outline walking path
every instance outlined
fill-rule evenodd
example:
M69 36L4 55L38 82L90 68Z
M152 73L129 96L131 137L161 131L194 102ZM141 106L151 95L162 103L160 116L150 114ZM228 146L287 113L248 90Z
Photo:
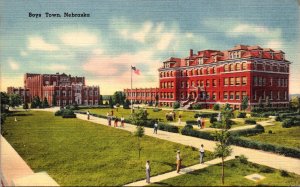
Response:
M287 171L295 173L300 175L300 160L295 158L287 157L272 153L259 150L252 149L236 146L232 146L233 150L232 156L242 155L242 154L246 156L250 162L252 162L263 165L278 169L283 169ZM164 131L158 131L158 134L153 134L153 129L145 127L145 135L177 143L194 147L198 149L202 143L206 150L213 151L215 146L216 142L199 138L182 135L177 133L173 133ZM106 125L108 120L97 117L91 116L89 121L100 124ZM117 128L124 130L132 132L136 131L136 126L126 123L124 128ZM87 120L87 116L83 114L76 114L78 119Z
M159 182L160 181L170 178L176 177L187 173L192 172L196 170L203 169L210 166L221 163L221 159L220 158L212 160L206 162L202 164L197 164L180 170L179 174L175 171L170 172L163 174L155 176L151 176L151 180L150 178L151 183ZM126 186L144 186L148 185L146 182L146 180L141 180L129 184L123 185ZM225 159L225 161L227 161L235 158L232 156Z

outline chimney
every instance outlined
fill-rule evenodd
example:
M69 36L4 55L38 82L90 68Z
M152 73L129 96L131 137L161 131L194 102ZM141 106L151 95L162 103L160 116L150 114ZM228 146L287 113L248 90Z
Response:
M193 56L193 49L190 49L190 57Z

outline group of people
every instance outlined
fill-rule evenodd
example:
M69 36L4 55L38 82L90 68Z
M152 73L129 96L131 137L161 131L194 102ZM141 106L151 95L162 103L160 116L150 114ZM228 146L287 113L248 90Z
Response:
M180 154L180 150L177 150L176 159L176 172L179 173L181 168L181 164L183 159L182 159ZM151 170L150 165L150 161L148 160L147 159L145 167L146 169L146 181L149 185L150 181L150 174ZM200 160L200 164L204 163L204 155L205 153L204 146L202 143L199 149Z
M114 122L114 127L118 127L119 118L116 116L110 115L108 111L107 114L108 126L112 126L112 122ZM124 127L125 119L123 116L120 118L121 123L121 127L125 128ZM113 114L113 113L114 112L110 113Z
M199 116L198 115L197 122L197 126L202 129L205 127L205 119L203 119Z

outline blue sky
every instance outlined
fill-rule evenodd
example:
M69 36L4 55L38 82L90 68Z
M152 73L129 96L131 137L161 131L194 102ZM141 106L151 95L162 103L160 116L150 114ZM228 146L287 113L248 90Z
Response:
M300 65L298 61L299 57L299 5L296 0L276 1L271 0L247 1L232 0L228 1L217 0L171 1L167 0L161 1L140 0L122 1L81 1L15 1L1 0L0 5L0 36L1 90L5 91L7 86L23 86L23 74L27 72L38 73L52 73L61 72L85 77L88 85L99 85L102 94L111 94L115 91L130 87L130 65L134 65L141 69L142 75L134 77L134 87L158 87L158 75L157 68L161 66L163 60L171 56L184 57L188 55L190 47L195 51L207 49L214 49L223 50L231 48L237 44L258 45L283 50L286 54L286 58L294 63L291 66L291 74L290 93L300 93ZM45 12L52 13L58 13L63 16L64 12L83 13L90 13L90 18L45 18ZM31 18L28 13L41 14L41 18Z

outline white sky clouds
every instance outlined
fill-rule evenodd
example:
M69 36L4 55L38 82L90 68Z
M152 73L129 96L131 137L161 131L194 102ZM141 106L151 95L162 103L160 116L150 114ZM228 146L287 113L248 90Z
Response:
M74 32L70 32L64 33L60 36L61 41L66 45L72 46L75 47L84 47L96 45L98 42L98 38L96 34L84 31L78 31Z
M14 70L18 70L19 68L19 63L15 61L15 60L10 58L9 60L8 58L8 63L11 69Z
M63 71L68 69L68 66L61 64L49 64L51 65L42 66L46 69L52 71Z
M47 43L42 37L38 36L32 36L28 38L28 49L30 50L47 51L55 51L59 50L59 47L53 44Z

